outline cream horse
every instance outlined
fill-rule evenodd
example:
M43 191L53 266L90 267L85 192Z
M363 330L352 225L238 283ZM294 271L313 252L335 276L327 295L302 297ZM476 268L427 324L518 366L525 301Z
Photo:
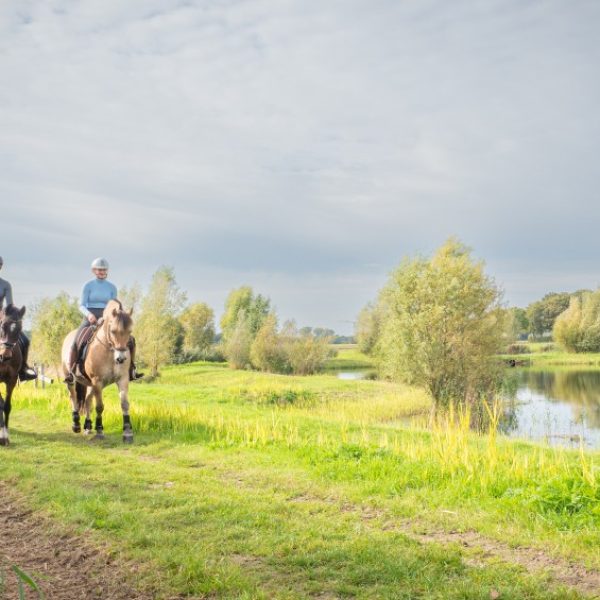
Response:
M102 394L103 388L113 383L118 386L123 418L123 441L127 443L133 442L133 430L130 422L128 393L131 356L128 346L132 328L131 311L124 311L119 300L111 300L107 305L94 335L90 341L84 364L84 369L87 380L80 374L76 374L74 383L68 385L73 412L73 431L77 433L81 431L80 418L80 410L85 409L84 434L92 434L92 424L91 420L92 400L95 396L96 406L95 438L100 439L104 438L102 415L104 408ZM77 330L72 330L63 341L62 352L63 371L66 377L69 371L69 355Z

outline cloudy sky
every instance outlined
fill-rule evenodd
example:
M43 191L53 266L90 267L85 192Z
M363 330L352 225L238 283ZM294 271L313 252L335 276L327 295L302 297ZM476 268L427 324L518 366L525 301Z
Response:
M17 303L29 303L64 290L76 296L88 276L90 259L102 254L112 263L110 277L117 285L146 284L159 264L171 265L191 301L207 300L220 316L226 293L244 283L271 297L282 318L295 317L300 325L326 326L349 333L356 313L379 289L402 255L431 252L453 234L472 247L504 289L507 302L523 306L547 292L597 286L600 282L600 108L600 3L595 0L486 1L392 0L5 0L0 5L0 252L6 263L1 275L12 281Z

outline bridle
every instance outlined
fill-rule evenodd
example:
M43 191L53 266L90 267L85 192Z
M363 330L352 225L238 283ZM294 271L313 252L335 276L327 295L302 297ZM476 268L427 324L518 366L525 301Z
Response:
M109 321L105 319L102 325L102 331L104 334L104 341L100 336L96 336L96 339L105 347L111 350L119 352L124 352L127 350L127 346L123 347L118 347L114 342L111 336L109 326Z
M17 341L12 342L8 341L8 336L3 339L0 339L0 346L9 349L13 349L17 345ZM13 323L18 325L22 322L19 320L11 319L7 319L0 316L0 331L4 331L2 325L6 322ZM17 339L18 341L18 332L17 334Z

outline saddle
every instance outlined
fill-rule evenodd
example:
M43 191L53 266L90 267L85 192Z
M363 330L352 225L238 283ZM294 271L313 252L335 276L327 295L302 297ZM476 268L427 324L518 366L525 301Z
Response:
M91 340L92 340L97 330L97 325L89 325L81 330L75 340L76 354L77 358L76 363L76 368L81 376L88 380L89 380L84 367L85 361Z

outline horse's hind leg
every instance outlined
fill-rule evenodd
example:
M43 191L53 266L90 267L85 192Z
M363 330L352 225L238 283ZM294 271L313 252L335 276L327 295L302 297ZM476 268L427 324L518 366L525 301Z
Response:
M128 389L129 381L124 377L118 382L119 394L123 417L123 442L128 443L133 443L133 430L130 419L129 412Z
M80 417L80 407L77 394L77 389L75 384L68 384L68 389L72 406L72 430L75 434L81 432Z

